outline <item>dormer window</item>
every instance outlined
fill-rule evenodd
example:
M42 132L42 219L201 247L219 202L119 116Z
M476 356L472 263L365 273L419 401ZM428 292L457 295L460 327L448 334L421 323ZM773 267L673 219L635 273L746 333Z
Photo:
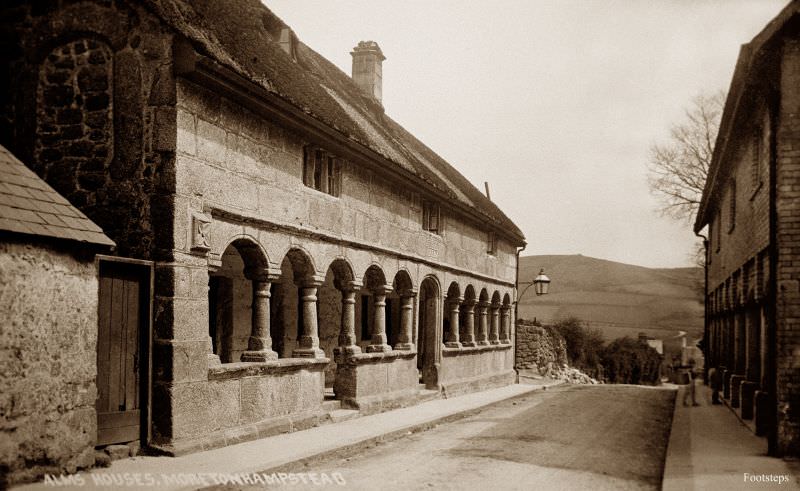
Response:
M339 197L341 192L341 173L342 161L337 157L320 148L308 146L305 148L304 161L303 183L307 186L335 197Z
M423 201L423 208L422 225L424 230L438 234L441 234L440 223L440 209L438 203L430 201Z

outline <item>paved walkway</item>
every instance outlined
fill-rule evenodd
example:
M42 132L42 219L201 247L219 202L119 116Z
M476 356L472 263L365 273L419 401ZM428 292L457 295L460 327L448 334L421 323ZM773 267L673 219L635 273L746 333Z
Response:
M684 387L680 388L677 396L665 467L662 487L664 491L763 489L800 489L800 467L797 463L766 456L766 439L757 437L739 421L735 414L724 405L712 405L710 388L697 384L698 407L686 407L682 405ZM781 479L781 475L789 482L767 481Z
M112 478L122 479L126 476L138 476L142 484L125 485L124 481L115 483L131 489L149 484L160 489L193 489L215 483L207 477L205 482L199 482L200 475L250 473L273 468L351 446L359 446L405 434L462 416L485 406L562 382L546 380L527 380L523 383L452 398L429 401L414 406L327 425L179 457L137 457L116 461L108 468L79 473L85 486L59 486L59 489L106 487L104 483L113 485ZM53 489L52 485L38 483L14 488L20 490Z

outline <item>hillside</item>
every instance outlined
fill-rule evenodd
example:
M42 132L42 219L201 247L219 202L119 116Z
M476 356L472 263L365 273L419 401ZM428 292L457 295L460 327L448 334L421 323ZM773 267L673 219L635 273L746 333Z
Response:
M641 332L665 341L665 347L673 348L680 342L675 338L681 330L689 333L689 341L702 338L703 322L703 307L702 303L703 271L699 268L654 269L577 255L520 256L520 282L532 281L542 267L551 280L549 295L536 297L532 286L521 298L518 314L520 318L531 319L536 318L546 323L572 316L582 319L587 326L599 328L608 340L626 335L635 337ZM527 285L521 284L520 293Z

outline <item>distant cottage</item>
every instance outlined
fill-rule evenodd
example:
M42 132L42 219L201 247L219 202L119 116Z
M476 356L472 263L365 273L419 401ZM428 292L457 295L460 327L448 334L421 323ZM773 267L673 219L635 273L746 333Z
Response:
M742 46L723 114L712 162L695 226L697 233L708 225L705 345L706 366L721 373L725 396L744 420L753 422L756 433L768 437L770 452L775 455L800 456L800 292L800 119L800 3L793 1L749 43Z
M522 232L488 199L451 166L385 114L381 99L383 53L375 41L360 42L353 50L352 79L301 42L287 26L257 0L212 1L148 0L112 3L101 1L1 5L4 91L0 91L0 140L116 242L115 256L99 259L96 434L70 449L76 455L95 445L136 442L170 454L181 454L315 425L337 407L373 412L415 403L438 394L449 395L513 383L515 279L519 248L526 243ZM72 456L48 450L35 456L43 470L67 466ZM15 454L2 456L14 479L25 475ZM21 391L29 380L20 372L16 387Z

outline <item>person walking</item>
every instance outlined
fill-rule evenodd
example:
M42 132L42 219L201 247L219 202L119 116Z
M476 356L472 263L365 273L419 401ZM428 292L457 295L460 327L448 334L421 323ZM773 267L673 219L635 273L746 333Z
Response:
M690 397L692 406L699 406L700 404L696 402L695 371L695 359L689 358L687 366L681 366L683 381L689 385L684 389L683 400L683 406L689 406L687 401Z

